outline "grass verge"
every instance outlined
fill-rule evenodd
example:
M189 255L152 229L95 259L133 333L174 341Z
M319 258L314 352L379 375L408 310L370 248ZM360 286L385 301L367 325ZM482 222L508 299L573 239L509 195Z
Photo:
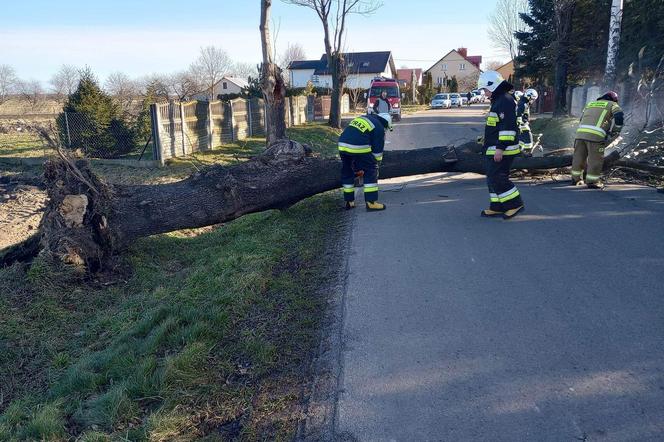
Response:
M287 210L249 215L221 227L176 232L140 240L126 255L128 271L102 281L81 281L66 268L54 268L40 257L29 267L19 264L0 270L0 401L0 440L259 440L290 440L297 429L309 361L317 345L319 326L326 304L326 281L329 276L329 247L346 220L335 196L324 194L301 202ZM204 164L231 164L263 151L265 141L257 139L239 143L155 170L100 166L97 172L113 182L141 184L181 179ZM338 132L320 123L288 129L291 138L310 145L321 156L335 156ZM29 173L17 168L8 175Z
M0 385L1 393L0 440L120 440L190 440L197 439L288 440L296 431L303 385L310 357L315 350L319 325L325 305L326 249L344 223L335 196L323 195L302 202L287 210L251 215L205 233L178 232L140 240L127 256L133 270L128 279L93 283L78 281L64 269L54 269L39 259L29 269L19 264L0 271L0 355Z
M578 126L578 118L563 118L539 117L532 120L530 124L532 133L535 134L543 134L541 141L542 146L547 150L552 150L566 148L573 148L574 144L575 132Z

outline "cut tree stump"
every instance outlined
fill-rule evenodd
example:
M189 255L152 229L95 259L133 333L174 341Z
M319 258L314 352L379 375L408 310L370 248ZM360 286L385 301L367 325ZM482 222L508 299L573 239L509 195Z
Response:
M202 227L230 221L246 214L273 209L284 209L305 198L327 191L340 188L340 160L313 156L308 148L294 141L280 140L267 149L264 153L246 162L228 167L212 166L195 173L186 179L176 183L152 185L108 185L93 174L85 161L55 160L47 163L45 171L49 201L38 235L41 250L52 254L60 260L93 271L103 268L115 254L140 238L181 229ZM484 173L484 159L481 146L474 142L454 148L445 146L405 151L386 151L380 170L380 179L439 172L467 172ZM515 169L554 169L571 165L571 155L555 157L533 158L517 158L514 163ZM4 265L16 260L16 253L6 253L0 259Z

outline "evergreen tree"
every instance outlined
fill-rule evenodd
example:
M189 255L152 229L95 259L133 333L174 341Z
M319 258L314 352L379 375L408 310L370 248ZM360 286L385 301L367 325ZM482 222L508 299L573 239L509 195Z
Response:
M88 156L101 157L114 157L128 152L135 147L135 134L127 126L121 118L120 108L113 102L112 98L101 89L91 69L87 68L80 73L80 81L75 92L69 96L58 119L63 144L81 151Z
M555 39L553 7L553 0L529 0L530 10L529 14L521 14L521 17L528 27L525 31L516 32L516 36L519 43L519 50L521 55L516 58L515 73L517 79L529 78L540 84L553 82L553 53L552 43Z
M628 72L630 64L637 61L639 51L645 46L645 50L641 62L643 68L655 69L664 52L664 5L662 0L625 0L621 36L618 58L618 75L624 79Z

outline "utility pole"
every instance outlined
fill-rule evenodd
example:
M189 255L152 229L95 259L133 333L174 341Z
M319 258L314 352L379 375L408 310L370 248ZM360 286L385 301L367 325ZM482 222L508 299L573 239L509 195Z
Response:
M623 13L623 6L624 0L613 0L612 2L607 55L607 59L604 80L604 85L608 88L612 88L614 84L616 75L616 66L621 34L621 25Z
M417 90L416 92L417 85L416 72L414 68L411 72L411 78L412 100L412 104L416 104L417 97L416 99Z

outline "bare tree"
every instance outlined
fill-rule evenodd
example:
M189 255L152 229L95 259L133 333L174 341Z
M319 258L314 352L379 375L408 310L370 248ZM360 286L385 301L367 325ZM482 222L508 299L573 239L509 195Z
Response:
M292 61L301 60L306 60L306 53L304 49L300 43L296 43L294 44L289 44L285 51L281 55L278 61L279 66L284 70L288 69L288 67Z
M53 91L61 101L76 91L80 78L80 74L79 69L71 65L63 64L58 71L58 72L51 77L50 82Z
M495 60L487 62L486 66L486 70L496 70L504 65L505 63L501 61Z
M190 71L179 71L163 79L170 93L171 93L177 97L179 101L185 101L192 98L191 97L195 94L199 93L204 87L200 85L195 75Z
M0 67L0 104L6 102L11 94L15 93L18 85L18 79L16 76L14 68L3 63Z
M132 80L127 74L117 71L119 72L114 72L109 75L104 85L104 89L109 93L120 107L124 113L128 113L130 110L133 102L139 93L139 87L136 81Z
M201 47L199 56L195 62L191 65L191 71L194 72L199 82L204 85L210 99L214 99L214 87L222 77L228 73L232 68L233 62L228 55L223 49L213 46Z
M168 76L162 74L154 73L142 78L139 82L139 93L144 96L149 90L151 94L161 98L168 99L171 93L169 86L169 80Z
M263 92L266 108L266 140L268 146L280 139L286 138L285 111L285 95L286 89L283 78L281 69L274 61L272 43L269 26L270 17L272 4L272 0L261 0L261 9L260 28L263 62L261 66L261 88Z
M489 38L495 48L500 50L513 59L519 54L518 45L518 41L515 36L515 32L524 30L526 26L519 14L529 12L528 0L498 0L495 8L489 19Z
M35 110L43 96L44 91L40 82L36 80L32 79L27 81L18 81L18 90L22 99L30 103L32 110Z
M249 77L256 78L259 74L259 68L257 64L247 63L242 62L238 62L233 65L232 70L232 75L237 78L241 78L247 81Z
M312 9L317 15L323 25L325 50L327 57L327 70L332 78L332 95L329 125L336 128L341 128L341 103L346 77L345 61L342 51L348 16L353 14L362 15L369 15L376 11L383 3L377 0L283 0L284 2Z

